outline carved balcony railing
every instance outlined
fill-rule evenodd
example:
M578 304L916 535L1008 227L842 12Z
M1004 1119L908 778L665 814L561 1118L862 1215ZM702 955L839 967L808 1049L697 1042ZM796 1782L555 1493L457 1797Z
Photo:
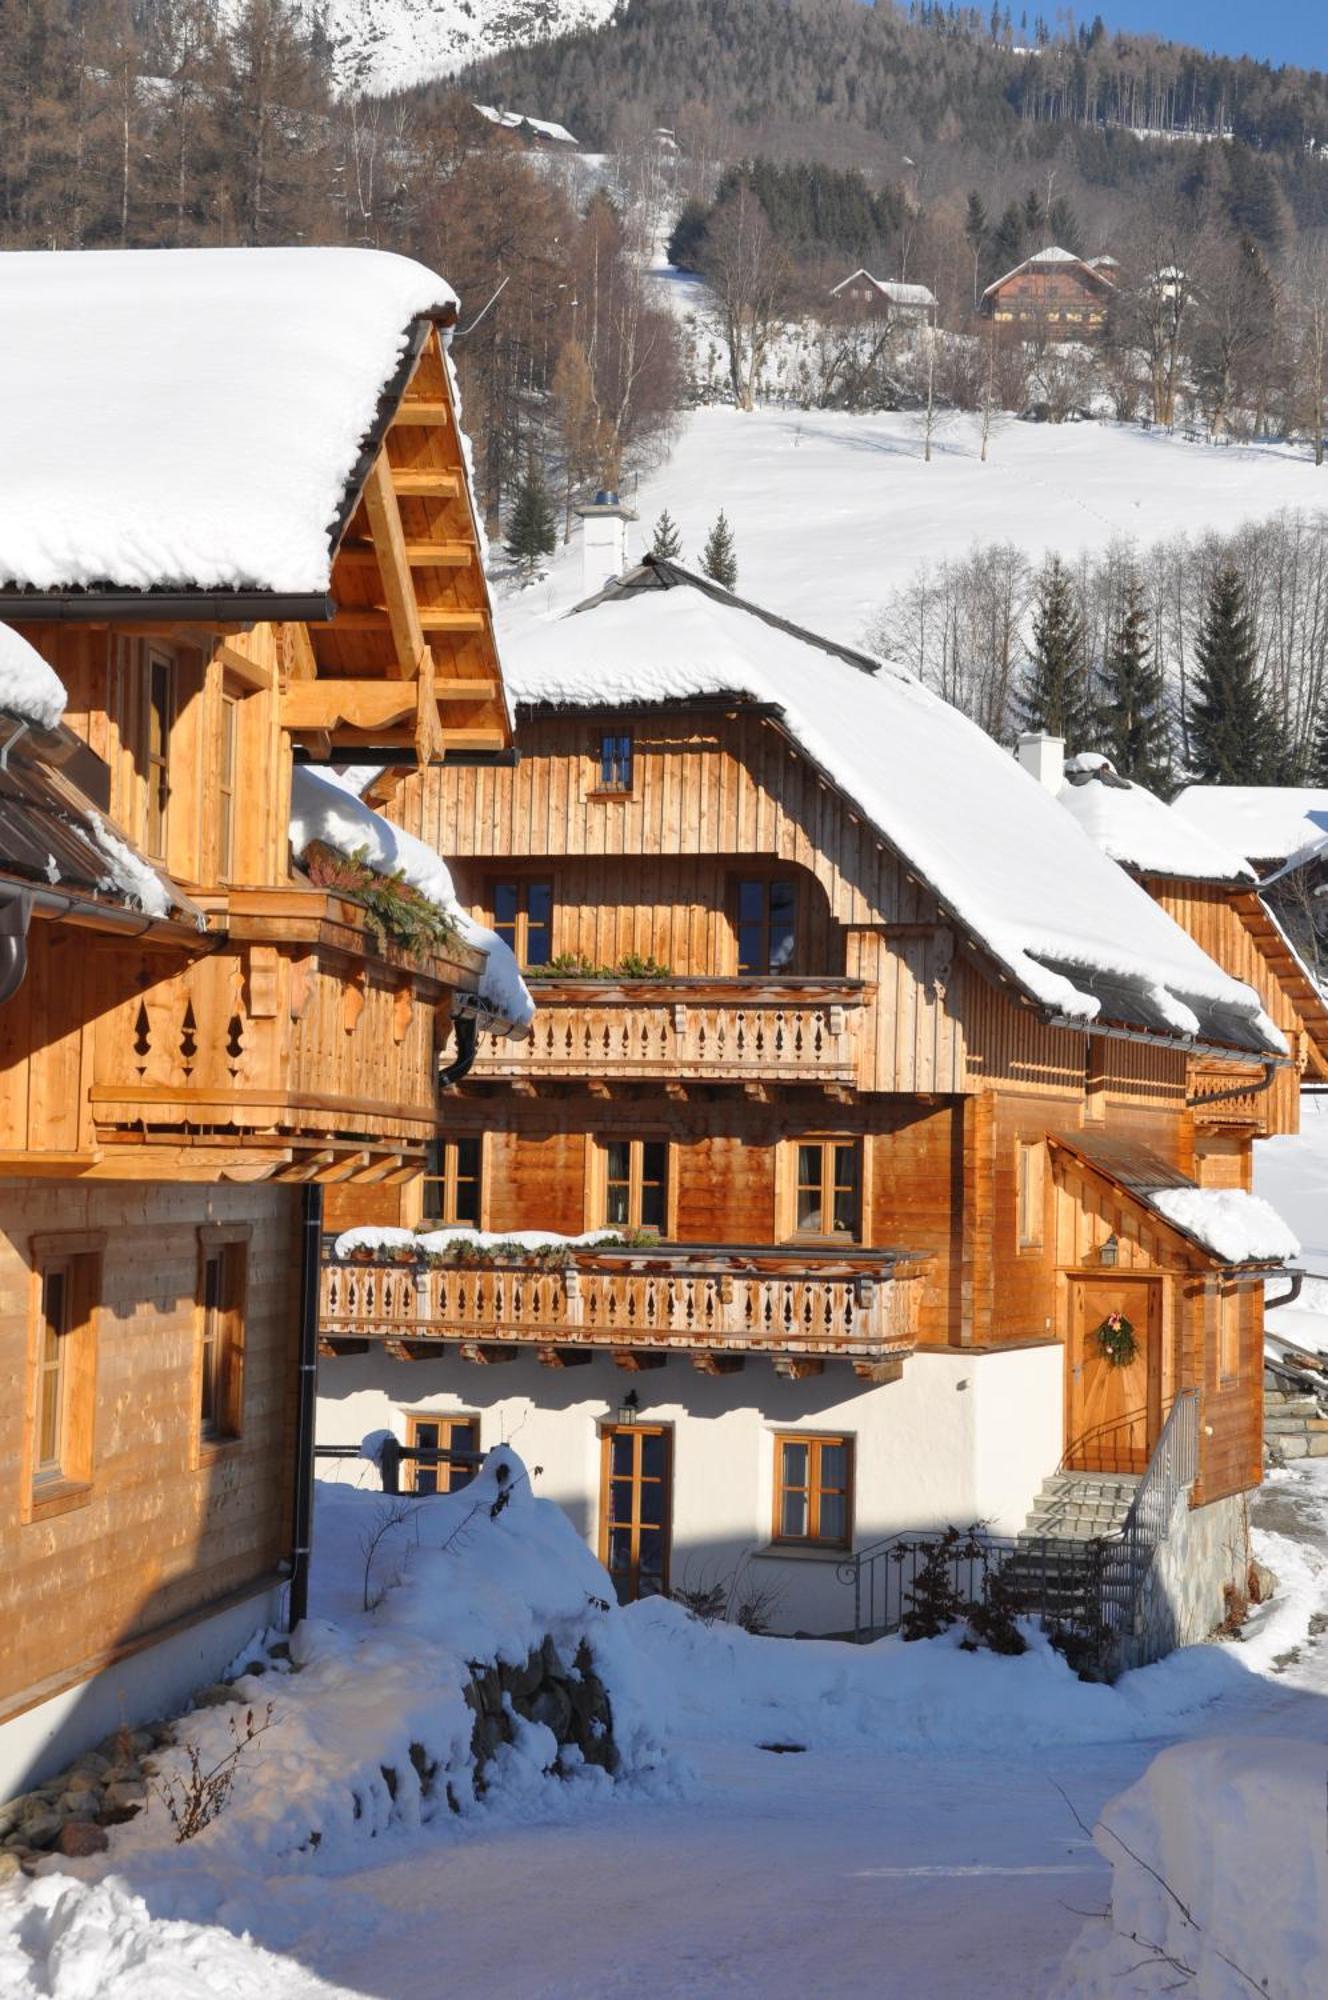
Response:
M853 979L778 979L539 980L532 985L538 1008L532 1035L521 1043L485 1040L471 1074L477 1079L568 1079L818 1083L851 1085L857 1077L859 1043L869 987Z
M470 1359L494 1360L521 1347L533 1348L549 1365L566 1365L589 1350L608 1350L623 1366L652 1366L671 1351L688 1354L711 1372L726 1372L748 1354L772 1355L777 1371L795 1376L817 1372L826 1360L845 1359L867 1379L890 1380L912 1348L926 1258L906 1252L665 1246L652 1250L576 1249L559 1265L544 1264L538 1254L475 1264L451 1257L406 1261L396 1253L324 1261L319 1328L327 1352L356 1352L380 1341L396 1354L415 1359L455 1342Z
M356 907L331 894L295 889L235 893L211 914L218 931L200 939L197 956L104 948L97 953L103 1000L93 1039L89 1096L100 1147L149 1144L248 1145L296 1168L314 1153L316 1177L350 1178L395 1159L416 1161L439 1125L433 1083L455 991L473 989L483 959L464 945L422 962L374 944Z

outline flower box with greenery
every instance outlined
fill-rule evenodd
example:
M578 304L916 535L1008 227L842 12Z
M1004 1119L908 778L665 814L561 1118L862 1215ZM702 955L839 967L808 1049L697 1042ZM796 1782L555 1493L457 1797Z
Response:
M1120 1312L1113 1312L1108 1314L1095 1330L1100 1352L1113 1367L1126 1367L1136 1358L1137 1344L1133 1323Z
M417 963L455 948L462 942L457 926L445 912L406 881L401 871L386 875L372 869L363 859L344 857L317 841L307 848L302 861L310 883L360 907L377 950L383 954L393 947Z
M525 968L526 980L578 980L595 981L662 980L672 978L672 968L650 957L632 953L626 954L613 965L595 963L579 953L563 953L541 965Z
M461 1235L441 1249L431 1246L424 1239L439 1232L436 1224L422 1223L416 1231L416 1240L358 1244L341 1254L342 1263L407 1266L425 1270L445 1267L562 1270L570 1268L580 1253L607 1250L649 1250L659 1247L659 1233L645 1228L601 1233L592 1244L552 1240L531 1246L514 1239L476 1241Z

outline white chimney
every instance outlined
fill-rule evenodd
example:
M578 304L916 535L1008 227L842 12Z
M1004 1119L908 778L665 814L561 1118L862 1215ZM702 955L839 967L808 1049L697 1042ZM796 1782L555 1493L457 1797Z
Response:
M1061 737L1038 731L1021 734L1017 741L1017 757L1021 766L1053 795L1059 795L1064 783L1065 740Z
M583 539L583 588L587 596L596 595L610 581L621 575L627 567L626 544L626 524L638 518L635 512L622 504L615 492L600 490L592 503L578 507L576 511L582 523Z

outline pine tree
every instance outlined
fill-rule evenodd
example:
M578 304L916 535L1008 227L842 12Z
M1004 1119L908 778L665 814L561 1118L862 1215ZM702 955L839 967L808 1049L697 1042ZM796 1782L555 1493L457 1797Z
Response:
M1100 740L1099 747L1110 757L1118 773L1164 795L1171 786L1171 759L1164 705L1165 687L1162 670L1154 659L1142 589L1137 573L1126 577L1122 615L1109 637L1103 661Z
M1191 690L1188 721L1190 761L1195 778L1204 783L1257 785L1276 782L1284 761L1276 722L1270 710L1257 664L1257 637L1253 618L1248 611L1243 582L1233 564L1225 563L1212 578L1196 648L1198 667Z
M1309 775L1309 784L1328 789L1328 696L1323 702L1311 752L1311 763Z
M539 464L532 460L517 487L508 523L506 551L524 578L534 576L542 557L552 554L556 545L556 525L553 505Z
M651 553L654 557L664 560L676 560L681 557L682 549L677 527L666 507L659 516L654 526Z
M1025 727L1064 738L1071 754L1094 747L1095 713L1085 656L1083 622L1076 604L1073 581L1057 556L1051 556L1039 579L1033 626L1034 647L1016 703Z
M702 572L729 591L735 590L738 574L736 554L733 537L725 514L722 509L706 542L701 561Z

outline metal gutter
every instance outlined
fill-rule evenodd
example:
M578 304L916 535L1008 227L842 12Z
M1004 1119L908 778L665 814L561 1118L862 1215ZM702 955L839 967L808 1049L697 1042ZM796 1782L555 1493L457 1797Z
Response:
M1089 1036L1135 1043L1146 1046L1172 1050L1187 1055L1207 1055L1221 1060L1277 1068L1291 1066L1291 1057L1277 1057L1194 1040L1180 1035L1170 1036L1142 1029L1130 1029L1087 1022L1078 1018L1051 1013L1043 1015L1045 1025ZM1241 1086L1236 1095L1246 1095L1253 1086Z
M0 897L11 894L28 895L32 910L46 916L95 921L107 928L134 938L151 936L164 942L177 943L198 949L200 938L208 936L201 921L194 926L177 918L159 918L143 913L15 880L11 877L0 882Z
M102 622L115 623L195 622L210 626L267 622L329 623L335 619L336 601L326 593L286 594L232 591L165 592L109 589L42 592L0 591L0 619L13 623L69 622L78 623Z

